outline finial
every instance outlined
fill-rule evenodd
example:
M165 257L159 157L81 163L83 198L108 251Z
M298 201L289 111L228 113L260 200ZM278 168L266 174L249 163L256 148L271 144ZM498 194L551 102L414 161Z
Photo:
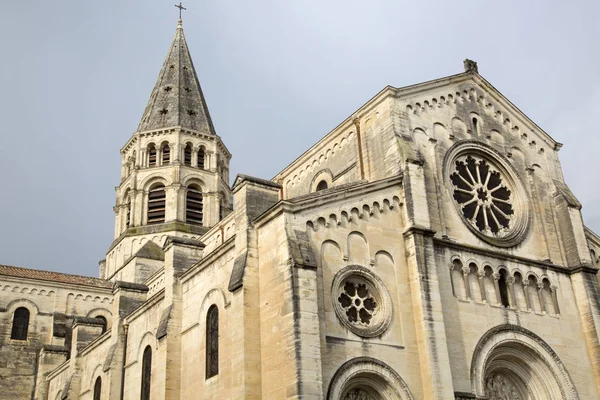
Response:
M174 6L179 9L179 13L178 26L181 26L182 24L182 10L188 10L184 7L183 6L181 0L179 4Z
M467 72L478 73L478 69L477 62L474 61L469 59L467 59L463 60L465 72Z

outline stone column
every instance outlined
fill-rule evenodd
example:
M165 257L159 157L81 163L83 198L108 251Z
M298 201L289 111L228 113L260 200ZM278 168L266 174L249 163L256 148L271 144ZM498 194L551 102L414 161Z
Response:
M507 282L507 292L509 303L509 308L516 308L516 304L513 284L514 286L515 279L513 276L509 276L506 278Z
M541 292L543 289L543 282L538 282L537 287L537 295L539 299L540 305L540 309L542 314L546 314L547 313L543 296Z
M484 280L485 276L485 272L483 271L478 271L477 275L479 284L480 291L482 302L487 302L485 290Z
M465 285L465 291L467 301L472 299L469 282L469 276L470 268L467 266L463 266L462 269L464 285Z
M492 277L494 285L495 290L496 300L495 304L497 305L501 304L501 297L499 285L500 274L496 273L493 273L491 277Z
M195 166L196 168L197 164L198 148L197 147L193 147L192 149L192 153L191 164L194 168Z
M522 281L523 289L526 302L526 308L528 311L532 311L531 302L529 295L528 287L530 282L529 283L529 279L525 279L523 280Z

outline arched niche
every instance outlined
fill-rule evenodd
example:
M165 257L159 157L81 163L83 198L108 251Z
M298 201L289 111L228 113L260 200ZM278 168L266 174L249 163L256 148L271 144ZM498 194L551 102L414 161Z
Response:
M356 397L361 398L360 395L369 400L413 400L414 398L408 386L396 371L383 362L370 357L357 357L346 362L336 371L329 385L327 396L327 400L350 400Z
M370 264L369 249L367 241L365 237L362 233L358 232L351 232L348 236L347 244L348 254L348 260L349 264L356 264L366 266Z
M519 326L507 324L493 328L483 335L475 349L471 365L471 381L472 393L479 397L492 399L515 398L533 400L579 400L578 394L567 370L557 355L545 341L532 332Z

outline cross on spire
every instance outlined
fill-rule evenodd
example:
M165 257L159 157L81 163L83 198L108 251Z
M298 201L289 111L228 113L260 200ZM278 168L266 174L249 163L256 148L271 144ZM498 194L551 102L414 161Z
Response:
M180 5L175 5L175 7L179 9L179 19L181 22L182 16L182 10L188 10L184 7L183 6L181 0L179 4Z

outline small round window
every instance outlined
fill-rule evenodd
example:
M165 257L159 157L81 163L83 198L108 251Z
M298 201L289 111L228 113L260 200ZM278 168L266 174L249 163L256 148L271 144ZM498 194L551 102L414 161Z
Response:
M341 323L354 333L364 337L371 337L380 335L387 329L391 320L391 298L381 279L368 269L360 266L348 266L337 273L334 279L332 290L332 299L335 312Z

